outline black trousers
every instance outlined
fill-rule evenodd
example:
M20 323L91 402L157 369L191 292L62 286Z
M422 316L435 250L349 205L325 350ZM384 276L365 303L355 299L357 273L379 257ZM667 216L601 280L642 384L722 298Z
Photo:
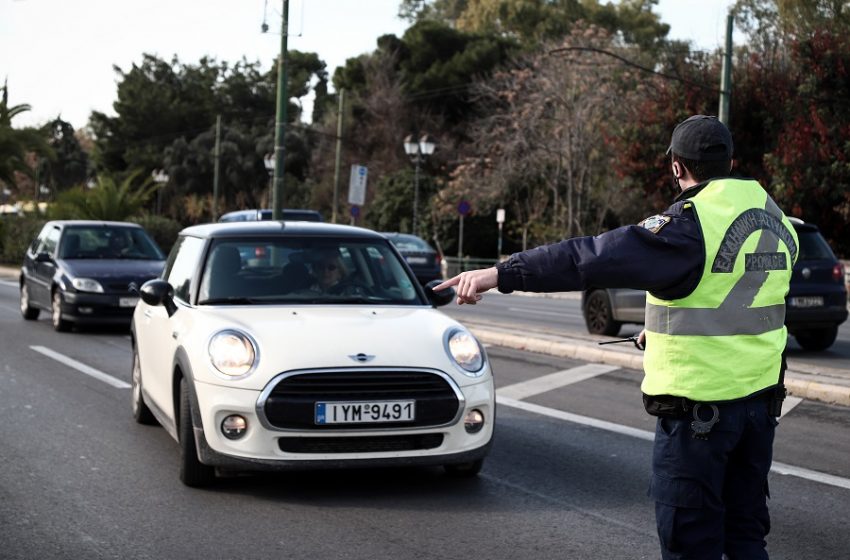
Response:
M661 418L657 420L653 459L653 474L649 493L656 503L656 518L663 560L703 559L720 560L724 553L730 560L760 560L768 558L765 539L770 529L767 501L769 495L767 478L771 463L776 419L768 413L768 400L758 399L718 405L719 418L706 439L693 438L692 415L679 418ZM709 407L704 405L700 407L700 416L707 420L712 415Z

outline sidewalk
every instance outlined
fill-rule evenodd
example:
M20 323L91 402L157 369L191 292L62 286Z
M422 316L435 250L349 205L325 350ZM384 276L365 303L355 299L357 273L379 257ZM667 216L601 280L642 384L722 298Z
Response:
M540 332L517 333L516 329L506 329L490 323L463 321L482 343L590 362L608 364L643 372L643 354L630 345L612 345L600 346L595 342L566 336ZM850 370L813 366L791 358L785 381L789 394L797 397L850 407ZM0 279L17 280L20 268L0 264ZM576 297L578 294L559 294L558 297Z

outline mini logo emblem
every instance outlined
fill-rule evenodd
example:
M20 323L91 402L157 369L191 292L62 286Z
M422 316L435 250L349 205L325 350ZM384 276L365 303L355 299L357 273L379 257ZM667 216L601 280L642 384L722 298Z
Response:
M376 357L373 355L368 355L363 353L359 353L355 355L349 355L348 357L353 360L362 363L369 362Z
M802 269L801 273L804 279L809 279L811 275L811 270L807 267Z

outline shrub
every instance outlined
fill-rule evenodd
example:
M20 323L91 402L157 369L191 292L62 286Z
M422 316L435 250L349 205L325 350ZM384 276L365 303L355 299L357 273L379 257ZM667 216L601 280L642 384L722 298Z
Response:
M176 240L178 235L182 228L180 223L172 219L160 216L152 215L141 215L129 220L140 225L147 231L165 253L168 254Z
M46 222L42 216L25 216L23 217L5 217L0 220L0 262L20 266L27 248L39 233Z

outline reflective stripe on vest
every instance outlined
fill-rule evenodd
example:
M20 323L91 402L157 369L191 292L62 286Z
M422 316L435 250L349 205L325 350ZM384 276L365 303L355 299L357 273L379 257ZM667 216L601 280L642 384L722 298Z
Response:
M704 402L731 400L743 398L777 383L781 356L787 337L784 300L798 248L796 232L777 206L755 180L721 179L710 183L690 199L702 233L706 256L702 275L694 291L679 300L663 300L647 293L646 320L647 349L644 358L645 375L641 390L648 395L670 394Z

